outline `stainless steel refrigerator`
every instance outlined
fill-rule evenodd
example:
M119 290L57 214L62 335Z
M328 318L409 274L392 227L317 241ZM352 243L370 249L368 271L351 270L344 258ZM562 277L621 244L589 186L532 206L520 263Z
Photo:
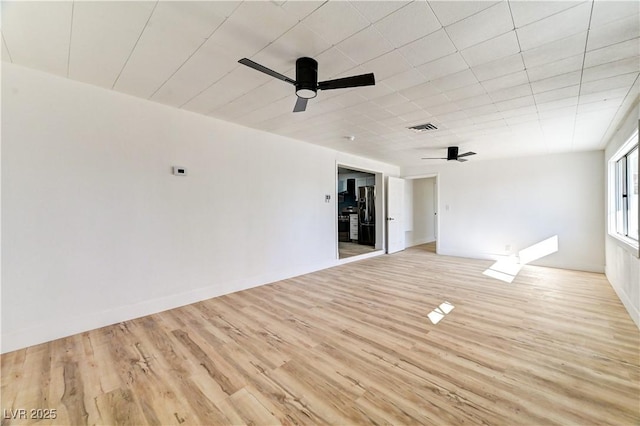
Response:
M364 186L358 188L358 244L375 246L375 186Z

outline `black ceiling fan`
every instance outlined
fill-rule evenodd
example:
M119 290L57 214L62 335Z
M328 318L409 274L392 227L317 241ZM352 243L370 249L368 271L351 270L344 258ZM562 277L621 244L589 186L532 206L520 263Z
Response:
M298 98L294 107L293 112L298 112L305 111L308 99L314 98L317 94L317 90L327 90L365 86L375 85L375 81L374 74L372 73L318 82L318 63L314 59L307 57L301 57L296 60L296 80L293 80L277 72L246 58L242 58L238 62L244 65L291 84L295 86Z
M456 160L454 161L464 162L468 160L460 157L465 157L473 155L476 155L476 153L471 151L458 155L459 149L460 148L456 146L452 146L447 148L447 157L445 158L421 158L424 159L444 159L448 161L451 161Z

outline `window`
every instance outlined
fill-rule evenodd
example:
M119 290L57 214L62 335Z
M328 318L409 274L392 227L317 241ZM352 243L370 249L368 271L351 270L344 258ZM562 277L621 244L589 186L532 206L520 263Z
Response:
M611 187L612 205L615 213L612 217L612 222L610 228L610 233L616 232L614 236L627 240L632 240L632 245L637 246L639 238L639 234L638 227L639 223L638 214L639 198L638 191L638 178L639 154L637 138L638 134L637 131L622 147L612 159L610 163L610 175L613 179L613 186Z

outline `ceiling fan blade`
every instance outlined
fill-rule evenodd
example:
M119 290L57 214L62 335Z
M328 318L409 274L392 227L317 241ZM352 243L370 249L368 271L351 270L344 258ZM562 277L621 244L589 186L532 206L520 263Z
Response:
M326 90L355 87L375 85L375 78L373 73L353 76L331 80L320 82L318 84L318 90Z
M307 103L308 99L304 98L298 97L296 103L294 107L293 112L302 112L306 110Z
M428 157L424 157L421 159L425 160L423 159L432 159L445 160L448 158L442 158Z
M466 152L466 153L458 155L458 158L472 155L476 155L476 153L474 152Z
M295 85L295 81L279 73L261 65L247 58L243 58L238 61L239 63L249 67L273 77L294 85Z
M465 162L469 160L465 159L460 159L460 158L456 160L459 162Z

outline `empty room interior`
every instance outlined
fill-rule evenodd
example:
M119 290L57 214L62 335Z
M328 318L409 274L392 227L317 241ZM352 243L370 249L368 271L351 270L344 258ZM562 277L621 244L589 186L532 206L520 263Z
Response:
M640 4L636 1L77 1L2 1L1 124L1 424L262 425L355 424L627 425L640 423L640 266L638 238L638 131L640 115Z

